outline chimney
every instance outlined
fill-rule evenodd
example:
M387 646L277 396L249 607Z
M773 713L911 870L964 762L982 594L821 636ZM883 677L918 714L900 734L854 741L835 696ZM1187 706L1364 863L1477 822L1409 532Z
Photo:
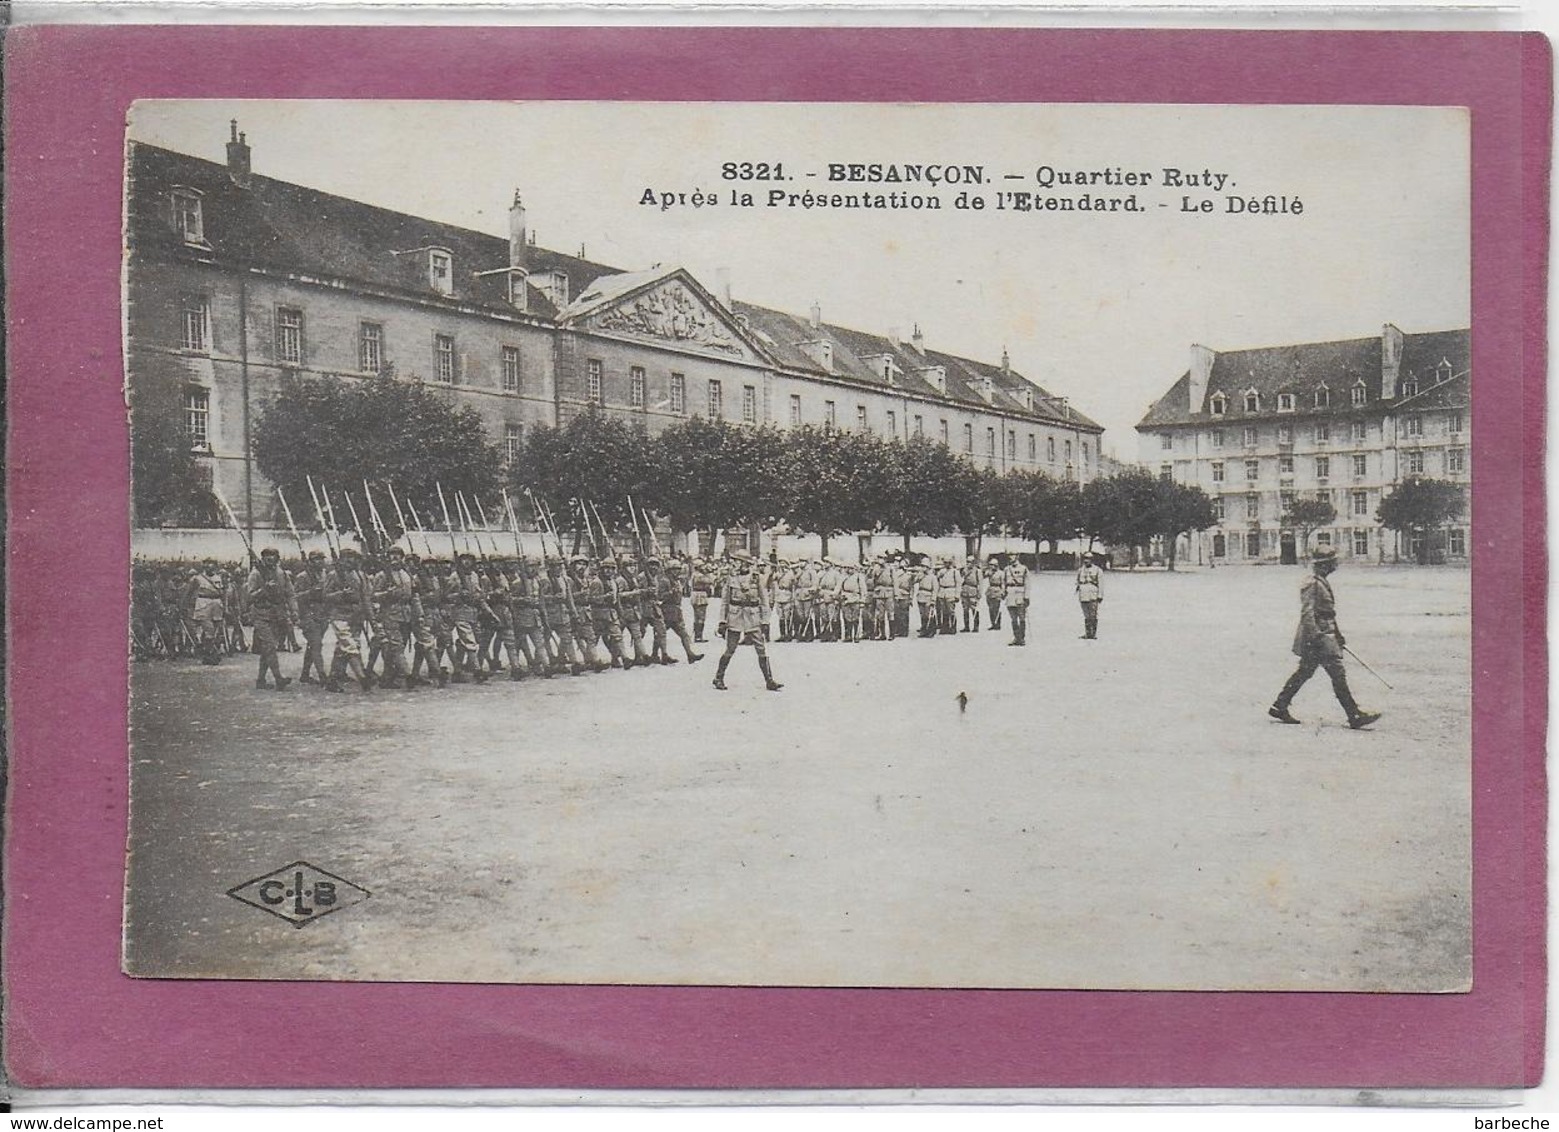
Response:
M1010 358L1006 347L1004 346L1002 351L1001 360L1001 368L1004 374L1010 374L1011 370L1010 363Z
M246 188L250 185L251 169L251 151L246 141L246 135L239 132L235 118L230 123L230 138L226 147L228 169L231 180L241 188Z
M509 211L509 267L523 269L526 265L526 252L527 248L525 211L520 192L516 189Z
M815 300L810 309L809 321L811 328L815 331L821 329L821 311L820 306Z
M1188 411L1193 414L1202 412L1206 398L1211 372L1216 356L1215 352L1204 346L1195 343L1191 346L1189 398Z
M729 267L719 267L717 273L718 298L728 310L732 308L732 302L730 272Z
M1403 331L1388 322L1383 326L1381 362L1382 380L1381 398L1390 400L1396 397L1398 392L1398 382L1404 339Z
M925 353L924 342L924 338L917 321L913 326L911 341L912 346L915 351L923 357Z

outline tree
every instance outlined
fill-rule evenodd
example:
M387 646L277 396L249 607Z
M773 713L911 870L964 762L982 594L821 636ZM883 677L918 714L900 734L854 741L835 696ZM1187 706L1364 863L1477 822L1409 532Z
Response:
M772 526L785 514L789 498L788 453L783 434L773 427L748 428L696 417L668 428L656 438L653 458L656 469L657 487L652 496L654 507L670 516L677 529L723 529L749 525Z
M561 428L543 427L532 429L510 471L510 483L518 490L532 489L552 507L560 523L573 531L576 550L580 545L582 531L598 532L597 518L610 532L634 527L627 505L631 495L635 508L657 508L659 499L650 497L651 489L662 479L655 466L654 449L648 437L591 405Z
M872 434L821 429L807 426L786 433L787 471L793 487L784 518L796 529L818 534L822 541L822 553L826 556L829 537L839 533L874 529L889 510L889 501L895 497L895 462L887 444Z
M1153 481L1153 494L1154 504L1149 524L1152 533L1161 536L1165 541L1168 570L1174 571L1176 564L1178 538L1182 535L1205 529L1215 524L1217 520L1212 500L1201 488L1160 478Z
M1161 482L1142 468L1127 468L1111 476L1090 481L1082 491L1080 529L1091 538L1113 546L1137 548L1146 544L1161 528L1158 517L1161 501L1157 484Z
M363 481L392 484L401 503L413 506L426 527L435 528L444 522L437 489L442 488L453 526L460 526L458 498L496 502L501 457L474 408L455 408L446 396L419 382L397 380L391 367L365 380L284 378L278 393L260 412L253 429L253 450L259 471L284 491L296 521L306 525L316 518L307 480L329 492L337 526L352 525L347 500L352 500L362 527L372 527L363 493ZM397 517L375 491L385 525L396 534Z
M183 407L178 384L149 377L133 383L130 394L130 419L132 475L132 503L135 525L153 526L168 522L197 525L219 525L225 523L194 452L183 422Z
M1050 542L1053 550L1059 541L1074 538L1085 528L1083 495L1073 483L1058 480L1040 471L1016 471L999 478L998 489L1001 500L1000 511L1007 526L1021 537L1034 540L1037 555L1042 542Z
M869 528L878 524L901 534L906 552L914 535L940 536L955 530L977 535L985 523L975 515L981 482L973 465L950 451L946 445L917 435L906 442L879 444L889 478L878 498L881 506L858 527Z
M1332 524L1337 518L1336 510L1329 501L1318 499L1296 499L1288 508L1281 520L1283 525L1297 529L1300 534L1302 557L1309 558L1309 541L1311 533L1317 529Z
M1463 487L1455 482L1414 477L1405 481L1380 503L1375 518L1384 526L1395 531L1422 535L1417 556L1419 564L1428 564L1438 530L1450 521L1465 514L1466 499Z

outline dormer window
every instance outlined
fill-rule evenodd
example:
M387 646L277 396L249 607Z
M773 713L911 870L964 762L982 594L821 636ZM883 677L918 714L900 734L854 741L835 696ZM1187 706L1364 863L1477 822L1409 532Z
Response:
M1244 407L1246 412L1253 413L1260 411L1260 394L1253 388L1246 390L1244 397Z
M186 244L204 245L202 201L202 194L196 189L180 187L174 189L171 194L171 212L173 227Z
M934 366L919 371L920 375L935 389L940 393L945 394L947 390L946 371L944 366Z
M438 293L445 296L453 294L453 255L445 249L435 248L428 251L428 284Z
M1277 407L1279 412L1291 412L1295 411L1295 395L1292 393L1279 393Z
M1228 400L1226 395L1220 392L1216 394L1211 398L1210 405L1212 415L1218 417L1226 415Z
M1313 403L1315 408L1324 408L1329 407L1330 401L1330 392L1328 387L1324 383L1315 390Z
M981 382L981 396L988 402L994 402L995 387L994 380L988 376L984 376Z
M508 275L508 302L517 309L523 311L527 309L527 273L519 270L511 270Z
M1363 406L1367 403L1367 388L1363 380L1359 379L1354 385L1351 390L1351 399L1352 405L1356 407Z
M1035 395L1033 389L1025 389L1022 393L1022 399L1025 409L1030 412L1035 412Z
M1409 398L1417 395L1419 391L1418 383L1416 378L1411 377L1402 383L1400 394L1400 398Z
M1436 368L1436 383L1442 383L1451 379L1453 375L1453 367L1448 359L1442 358Z
M827 371L832 372L834 368L833 350L832 343L824 338L801 343L800 348L812 361Z

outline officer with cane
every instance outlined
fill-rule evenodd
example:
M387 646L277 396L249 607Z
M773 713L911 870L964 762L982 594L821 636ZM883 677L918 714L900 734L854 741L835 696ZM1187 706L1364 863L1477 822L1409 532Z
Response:
M1328 578L1338 567L1337 551L1324 545L1312 555L1313 572L1301 585L1301 613L1292 648L1300 663L1268 711L1269 716L1285 724L1297 724L1301 722L1290 713L1289 707L1297 693L1319 667L1325 668L1331 680L1334 693L1347 715L1350 728L1357 730L1370 726L1381 718L1381 713L1360 709L1349 688L1342 657L1346 642L1336 622L1335 599Z

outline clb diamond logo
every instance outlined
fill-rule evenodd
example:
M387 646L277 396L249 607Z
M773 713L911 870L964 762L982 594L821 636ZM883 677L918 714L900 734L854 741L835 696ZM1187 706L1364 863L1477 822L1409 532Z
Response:
M287 921L297 928L370 897L370 891L303 861L297 861L228 890L228 895Z

